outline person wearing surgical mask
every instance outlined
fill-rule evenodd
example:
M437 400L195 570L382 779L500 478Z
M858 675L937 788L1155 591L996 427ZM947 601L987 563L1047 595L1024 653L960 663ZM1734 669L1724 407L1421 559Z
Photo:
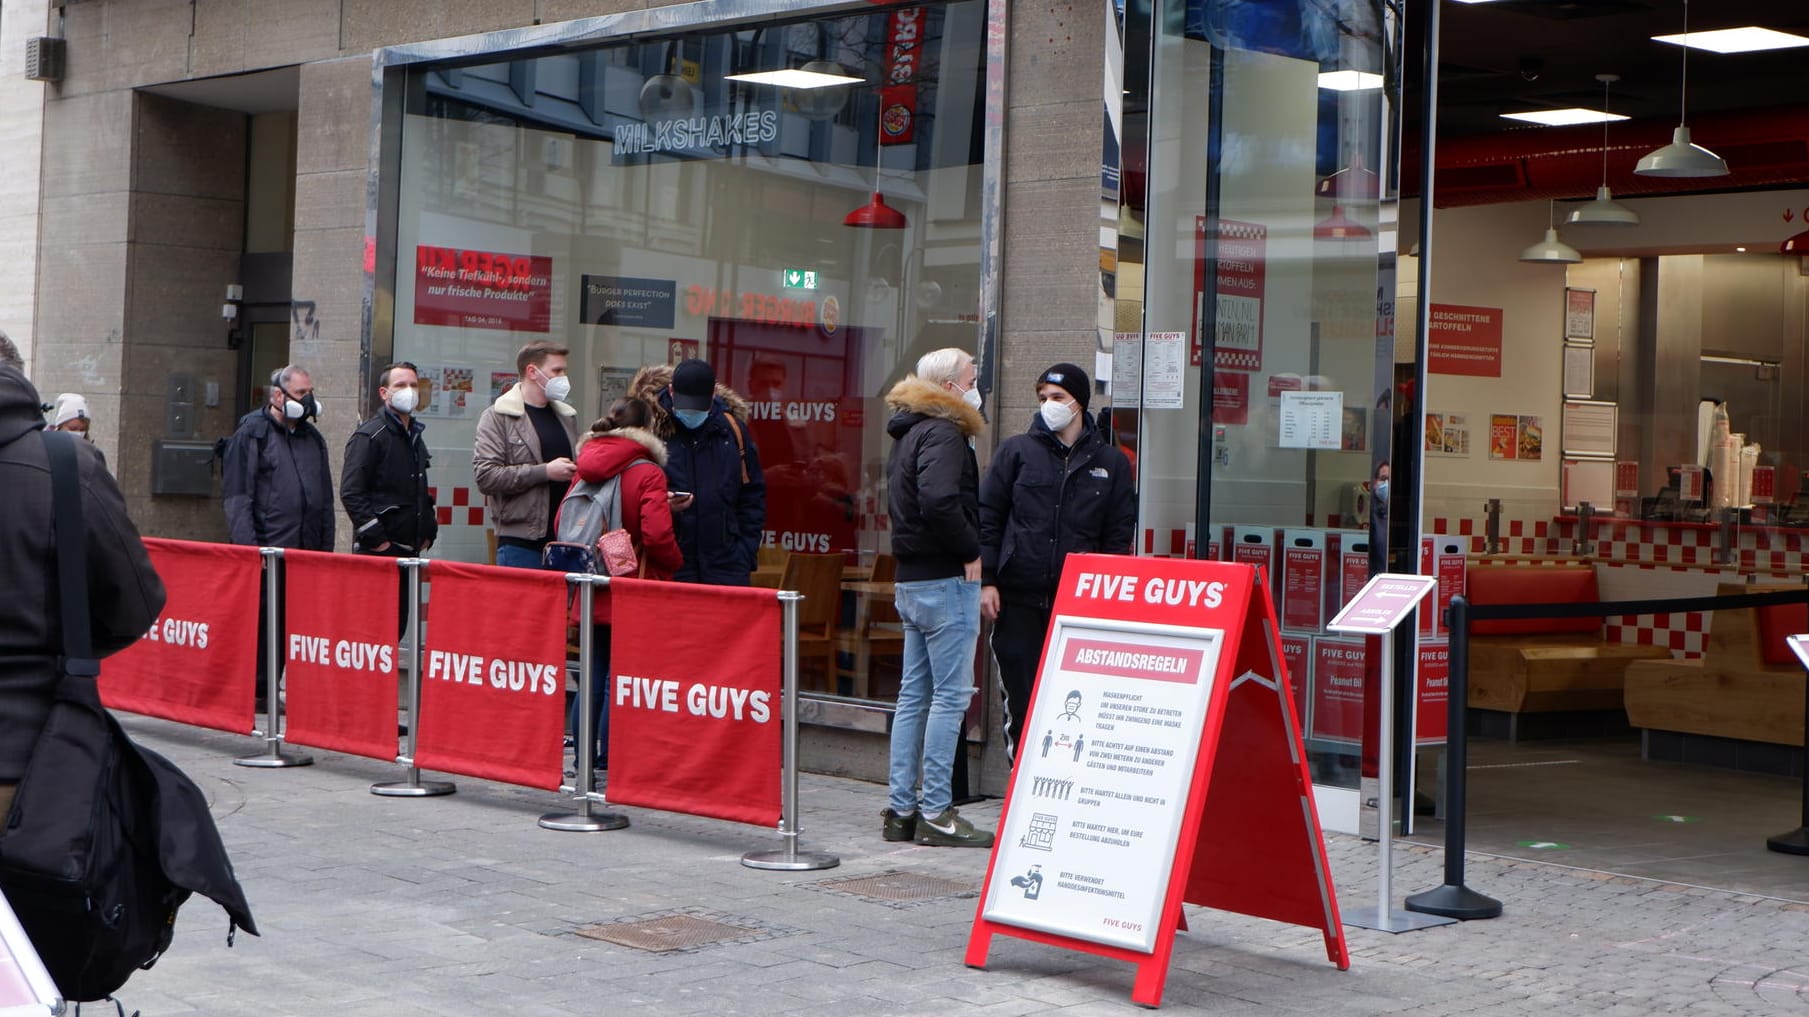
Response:
M1037 411L1027 431L1002 441L980 486L981 611L994 624L990 644L998 663L1004 706L1003 724L1008 755L1014 758L1026 724L1035 677L1065 559L1069 553L1132 553L1138 509L1130 460L1101 432L1087 411L1092 387L1086 372L1072 363L1057 363L1036 377Z
M334 489L326 440L313 421L320 414L310 373L296 365L287 365L271 373L265 405L241 418L226 447L223 470L223 497L229 541L236 544L327 551L335 550ZM266 695L265 672L267 657L262 647L268 645L267 611L260 610L260 649L257 655L257 698L261 705ZM279 625L275 638L282 639L280 593L275 612Z
M518 381L485 409L477 425L473 450L473 469L476 487L484 494L489 522L497 537L496 565L540 569L544 545L555 536L558 509L576 473L573 453L577 444L576 411L569 403L572 385L568 372L569 348L539 339L523 346L517 356Z

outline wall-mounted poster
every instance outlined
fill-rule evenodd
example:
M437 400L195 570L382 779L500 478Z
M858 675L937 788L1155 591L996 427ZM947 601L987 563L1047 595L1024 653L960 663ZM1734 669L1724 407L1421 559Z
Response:
M1469 457L1471 450L1471 437L1467 413L1426 413L1424 451L1431 455Z
M1491 414L1490 421L1489 459L1496 460L1540 461L1543 457L1543 430L1541 417L1532 415Z
M1228 220L1217 221L1217 269L1214 332L1215 366L1218 370L1259 371L1262 365L1262 320L1266 281L1266 225ZM1201 316L1206 284L1207 218L1196 217L1196 258L1194 291L1197 321ZM1189 362L1195 367L1201 364L1201 337L1195 335Z
M550 329L552 261L550 257L487 252L422 244L417 246L416 261L414 320L415 324L546 333Z
M1567 398L1589 399L1594 395L1594 350L1593 346L1566 345L1563 350L1563 395Z
M1345 406L1342 411L1342 424L1341 449L1345 451L1367 451L1367 429L1368 425L1366 409L1360 406L1355 407Z
M1503 309L1499 308L1434 303L1430 307L1427 368L1430 373L1499 378L1502 374Z
M1561 423L1564 455L1571 457L1598 458L1612 458L1616 453L1616 440L1618 432L1618 405L1612 402L1568 401L1564 402Z
M421 365L418 372L420 387L419 405L416 411L418 416L457 418L476 416L483 408L474 402L474 372L470 366L442 365Z
M1565 326L1564 338L1574 340L1594 340L1595 301L1596 291L1592 289L1574 288L1566 288Z

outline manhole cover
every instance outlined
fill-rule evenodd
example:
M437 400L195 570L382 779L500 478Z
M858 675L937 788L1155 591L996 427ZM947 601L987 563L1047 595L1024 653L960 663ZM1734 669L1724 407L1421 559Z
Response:
M576 930L577 935L646 951L661 952L679 951L747 937L755 934L758 930L685 914L679 914L642 920L587 926Z
M821 881L817 885L825 890L890 902L906 902L976 894L978 889L970 883L938 877L899 871L890 871L866 876L850 877Z

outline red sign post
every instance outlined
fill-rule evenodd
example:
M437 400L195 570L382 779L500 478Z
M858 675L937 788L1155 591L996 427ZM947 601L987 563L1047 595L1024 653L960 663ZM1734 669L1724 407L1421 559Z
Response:
M1257 569L1233 563L1073 554L1067 560L1026 728L966 954L968 966L984 967L994 935L1007 935L1130 962L1138 969L1131 998L1146 1007L1159 1005L1184 902L1321 929L1328 957L1342 970L1350 964L1314 801L1272 597ZM1240 835L1201 837L1205 824Z

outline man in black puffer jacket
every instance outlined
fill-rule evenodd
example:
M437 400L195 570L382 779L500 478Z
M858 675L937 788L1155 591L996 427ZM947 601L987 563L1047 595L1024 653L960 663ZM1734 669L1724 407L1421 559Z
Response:
M39 432L44 428L40 395L22 373L15 347L0 332L0 588L6 591L6 608L0 611L0 822L5 816L50 708L58 678L56 659L63 653L48 455ZM94 653L103 657L130 645L149 628L165 604L165 590L126 511L124 500L97 449L86 441L76 443L86 551L89 616Z
M1064 561L1068 553L1131 553L1136 532L1137 506L1131 466L1124 454L1099 433L1087 412L1091 392L1088 376L1076 365L1062 362L1047 369L1036 379L1040 410L1028 431L1005 440L996 452L980 490L980 527L983 569L982 613L995 622L990 644L998 661L1004 698L1006 749L1013 760L1021 738Z

